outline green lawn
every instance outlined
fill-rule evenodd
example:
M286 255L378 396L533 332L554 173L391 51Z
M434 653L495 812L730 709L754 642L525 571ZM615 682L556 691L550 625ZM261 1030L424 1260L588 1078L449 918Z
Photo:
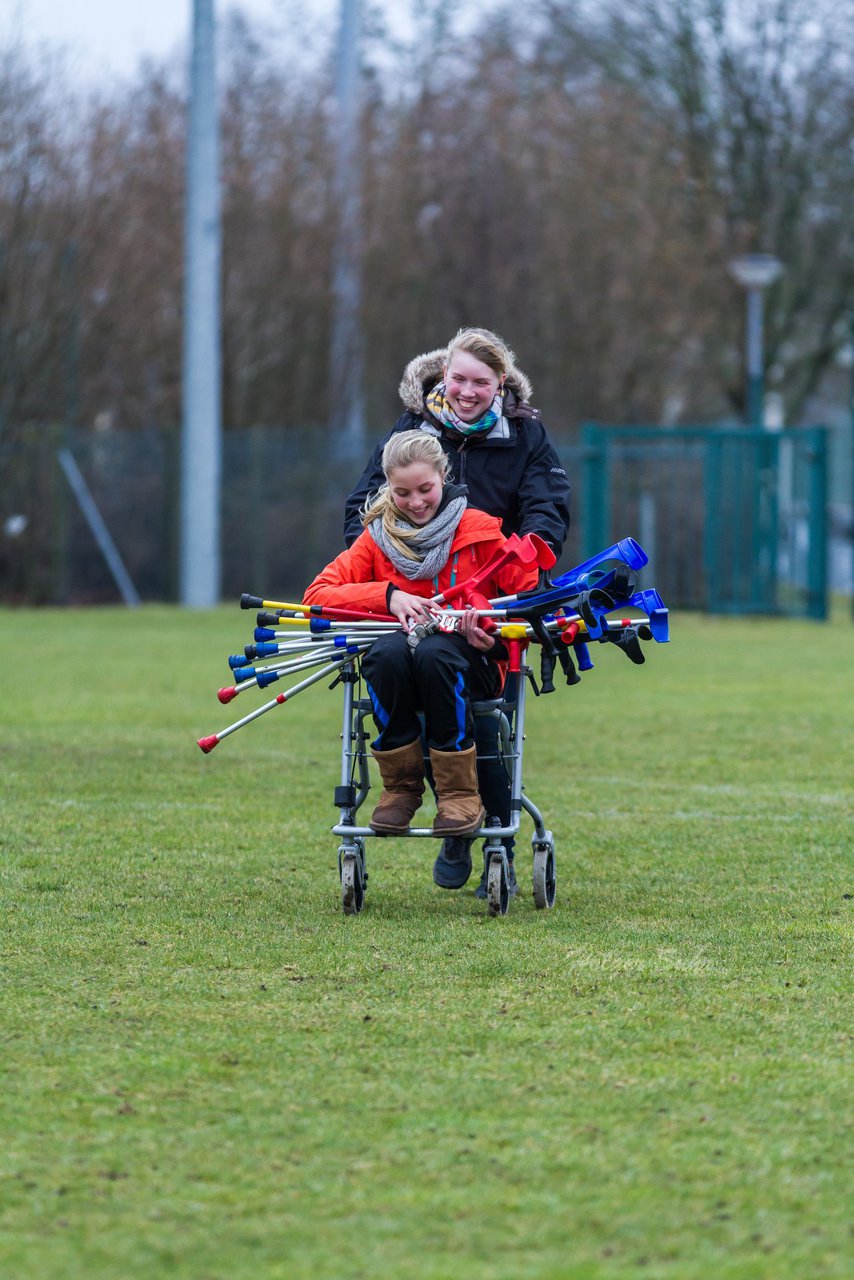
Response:
M557 839L559 895L553 912L536 912L530 894L529 825L517 860L525 893L496 921L470 891L443 893L431 884L432 841L370 842L370 890L361 916L341 915L331 793L338 779L340 695L316 687L202 755L194 743L277 691L219 706L215 688L229 682L225 658L251 638L252 616L230 607L201 615L148 606L142 610L0 612L5 681L2 723L2 1100L0 1114L0 1277L75 1280L352 1280L357 1277L736 1280L816 1280L854 1275L851 1199L853 625L674 618L670 646L646 645L647 665L637 669L612 647L594 646L595 668L579 686L530 703L527 783Z

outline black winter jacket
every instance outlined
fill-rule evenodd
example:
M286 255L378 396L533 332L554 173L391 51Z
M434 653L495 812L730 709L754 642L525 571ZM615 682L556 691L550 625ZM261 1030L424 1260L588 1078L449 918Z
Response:
M359 512L369 494L375 492L383 482L381 455L386 441L397 432L419 428L436 435L451 463L449 479L467 486L471 505L501 519L504 535L534 533L544 538L559 557L569 526L569 483L564 469L537 412L525 402L531 390L526 376L513 367L507 374L506 416L487 434L464 437L439 425L423 406L424 395L441 379L445 351L437 351L418 357L408 365L399 391L407 409L374 450L363 473L346 501L344 536L349 547L363 530Z

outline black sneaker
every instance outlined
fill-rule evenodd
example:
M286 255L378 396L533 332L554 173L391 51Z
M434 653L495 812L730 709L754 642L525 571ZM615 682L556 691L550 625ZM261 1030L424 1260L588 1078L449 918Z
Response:
M488 856L484 852L484 863L483 870L480 882L475 891L475 896L480 899L486 899L488 895L487 893L488 875ZM513 857L511 853L508 857L508 896L512 897L518 895L518 887L515 872Z
M465 885L470 877L472 870L471 847L473 840L466 837L446 837L443 841L433 867L433 879L437 886L448 889L458 889Z

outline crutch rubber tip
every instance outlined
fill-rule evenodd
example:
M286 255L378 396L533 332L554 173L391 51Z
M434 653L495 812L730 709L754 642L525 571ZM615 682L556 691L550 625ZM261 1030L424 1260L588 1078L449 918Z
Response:
M242 593L240 600L240 609L263 608L264 602L262 598L246 593Z
M210 753L217 744L219 740L216 734L200 738L198 741L198 745L204 753Z
M223 704L229 703L237 694L237 688L232 686L233 687L224 687L219 689L217 695L219 701Z

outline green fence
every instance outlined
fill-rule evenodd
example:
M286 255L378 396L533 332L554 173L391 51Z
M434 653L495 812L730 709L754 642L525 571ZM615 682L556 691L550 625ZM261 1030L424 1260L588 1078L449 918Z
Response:
M581 503L585 555L628 534L637 538L650 557L654 582L670 606L733 614L772 614L825 619L828 610L827 429L815 427L770 432L728 428L607 427L588 423L584 430L583 493Z
M587 426L582 444L559 447L573 486L573 522L558 572L626 535L640 540L651 560L644 584L657 586L670 606L717 612L825 616L827 608L827 440L824 428L759 433L742 430ZM134 585L143 600L176 599L179 531L179 432L32 429L0 443L0 601L36 603L98 603L118 600L116 583L56 460L64 448L70 451ZM342 547L343 502L365 460L336 458L325 433L260 428L225 433L223 452L222 533L222 598L235 600L242 590L287 599Z

